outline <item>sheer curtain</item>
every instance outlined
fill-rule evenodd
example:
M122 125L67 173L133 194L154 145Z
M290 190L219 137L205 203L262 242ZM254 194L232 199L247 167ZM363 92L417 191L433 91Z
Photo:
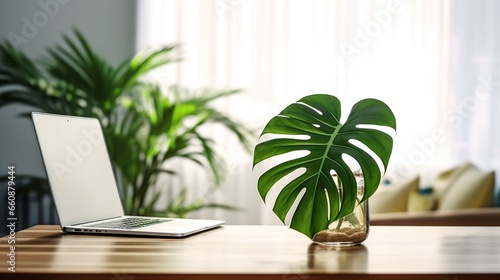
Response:
M500 10L500 3L496 1L481 1L477 2L461 0L453 3L450 10L451 20L454 24L450 28L450 57L449 66L450 84L443 126L448 125L450 132L450 161L454 162L468 160L472 161L484 169L495 169L497 174L500 170L500 132L499 128L500 113L498 109L500 104L500 30L496 27L500 26L500 19L497 15Z
M216 104L231 116L258 130L272 117L287 105L305 95L316 93L335 94L343 103L345 113L355 102L370 96L385 101L393 109L398 121L398 133L393 156L387 176L395 182L415 173L420 174L423 184L429 184L438 171L464 160L473 160L483 168L500 168L495 156L500 152L493 144L499 141L494 125L498 114L494 109L499 100L493 91L498 88L498 56L494 51L499 39L495 32L499 19L493 15L499 5L493 1L452 1L251 1L229 0L201 1L139 1L138 48L161 44L179 43L184 62L160 70L148 77L166 84L176 83L190 88L241 88L243 93ZM261 202L256 189L256 177L252 172L252 159L220 128L214 127L206 132L215 136L227 163L227 178L222 189L210 194L213 200L241 207L242 211L235 212L215 210L201 212L197 216L224 219L233 224L278 223L271 211ZM206 190L209 180L199 171L188 165L181 165L183 178L165 182L173 193L172 185L186 185L195 189L193 196ZM490 94L487 102L475 102L468 99L481 82L489 85ZM450 121L454 116L452 104L462 104L475 106L461 115L460 125Z

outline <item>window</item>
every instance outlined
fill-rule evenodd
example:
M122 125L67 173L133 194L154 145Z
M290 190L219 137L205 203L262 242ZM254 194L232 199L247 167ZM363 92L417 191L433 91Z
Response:
M266 122L288 104L307 94L326 93L337 95L345 106L344 114L356 101L370 96L383 100L394 110L398 121L398 134L387 177L396 181L413 173L420 173L422 185L429 185L438 171L469 159L482 168L500 170L500 148L494 143L500 143L500 135L495 125L500 101L497 94L500 86L499 57L500 31L494 26L499 26L500 18L494 16L500 9L500 3L492 1L344 1L262 1L217 0L213 1L139 1L138 47L166 43L180 43L184 59L182 63L159 72L156 78L188 87L242 88L243 93L220 105L228 114L260 130ZM232 223L276 223L276 218L267 216L272 211L255 209L260 200L256 190L256 178L251 172L251 157L238 148L235 141L224 137L223 132L214 129L220 136L221 147L225 147L229 176L226 187L215 198L223 202L254 210L240 213L215 213ZM186 184L202 185L208 180L184 178Z

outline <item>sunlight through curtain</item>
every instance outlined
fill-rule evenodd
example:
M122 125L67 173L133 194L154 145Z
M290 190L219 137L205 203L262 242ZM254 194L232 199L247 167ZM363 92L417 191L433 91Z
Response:
M387 178L396 181L413 174L419 174L423 184L428 184L440 170L465 160L475 160L482 168L499 169L500 151L494 145L499 137L494 131L494 122L498 114L490 102L477 102L467 99L482 80L487 80L492 94L498 86L498 56L492 57L499 40L495 28L500 21L493 14L495 2L449 1L245 1L237 0L180 1L139 1L137 47L176 43L180 44L182 62L160 70L148 77L167 85L176 83L189 88L240 88L242 93L216 105L232 117L260 131L266 122L287 105L306 95L314 93L327 93L339 97L344 107L344 114L356 102L363 98L371 97L383 100L393 109L398 121L398 134ZM214 200L243 208L243 211L233 212L214 210L202 212L197 216L224 219L231 224L279 223L270 210L264 208L256 189L256 178L252 173L252 160L225 131L215 127L209 133L214 133L226 160L228 177L222 190L211 194ZM184 184L203 191L209 181L202 172L183 165L183 178L168 184ZM451 104L470 104L476 107L464 113L458 130L450 121ZM476 46L481 45L483 38L487 44L476 54ZM464 15L470 8L478 11L474 16ZM486 28L481 35L475 33L478 25ZM490 94L489 101L499 102L496 95Z

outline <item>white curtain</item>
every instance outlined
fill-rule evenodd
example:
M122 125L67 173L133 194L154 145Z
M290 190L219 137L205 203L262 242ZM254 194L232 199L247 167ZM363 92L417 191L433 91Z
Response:
M138 1L138 49L159 44L180 43L183 62L159 71L149 77L166 84L178 84L191 88L241 88L243 93L216 104L226 113L259 131L268 120L287 105L306 95L314 93L326 93L336 95L343 103L345 115L353 104L363 98L371 97L383 100L394 110L398 123L398 133L387 177L395 182L414 173L421 175L422 184L430 184L438 171L466 160L472 160L483 168L500 170L500 149L495 146L500 137L495 130L499 102L497 94L500 79L498 69L498 29L499 17L495 17L495 11L500 11L499 3L492 1L385 1L265 1L223 0L205 1L159 1ZM238 206L244 210L236 212L212 210L199 213L198 217L221 218L233 224L278 223L277 218L261 202L256 189L256 175L252 173L252 160L224 130L215 127L209 131L216 139L226 160L228 177L222 190L211 194L213 200ZM201 192L206 189L209 179L189 165L184 165L182 172L184 176L180 181L165 183L189 186ZM483 88L475 95L475 90L483 84ZM461 105L462 111L453 113Z
M499 128L500 114L498 109L500 104L500 28L500 19L497 14L500 10L500 1L469 1L461 0L455 2L451 5L450 48L450 57L448 66L449 76L449 91L447 97L446 113L443 126L449 125L451 142L449 140L450 161L455 162L459 161L470 160L485 169L495 169L498 173L500 169L500 132Z

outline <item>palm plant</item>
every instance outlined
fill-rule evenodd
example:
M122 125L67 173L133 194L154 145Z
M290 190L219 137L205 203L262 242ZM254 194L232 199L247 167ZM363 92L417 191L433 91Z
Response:
M210 171L216 186L220 186L222 173L219 155L215 152L213 139L203 135L199 130L208 124L213 123L222 125L238 138L241 144L248 150L252 132L211 106L213 101L237 93L235 90L225 91L206 90L192 91L174 85L164 91L157 85L141 81L141 77L157 68L179 60L175 53L176 46L166 46L155 49L147 49L115 67L97 54L89 45L82 34L75 30L75 39L63 35L64 45L57 45L48 49L48 56L40 62L34 61L8 43L0 44L0 107L15 103L29 105L45 112L99 118L102 124L119 181L127 214L171 214L182 216L192 211L207 207L231 207L224 205L213 204L202 199L190 203L186 201L186 186L164 209L158 209L157 204L161 196L161 191L154 188L161 174L176 175L174 171L165 169L164 165L173 159L186 159L196 163Z

